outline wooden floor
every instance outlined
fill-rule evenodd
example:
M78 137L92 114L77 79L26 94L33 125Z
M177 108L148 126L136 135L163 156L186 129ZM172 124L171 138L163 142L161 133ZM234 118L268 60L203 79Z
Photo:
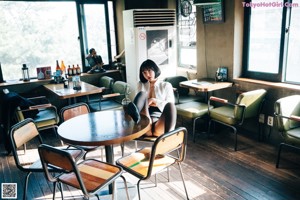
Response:
M190 199L203 199L207 200L222 199L268 199L291 200L300 198L300 158L299 153L284 151L279 169L275 169L275 164L277 148L269 144L245 137L239 135L238 152L233 151L233 140L227 129L225 129L209 138L201 136L197 137L196 143L193 143L189 134L187 157L183 165L183 169ZM141 195L143 200L173 199L185 199L185 195L180 177L177 168L171 167L171 179L169 183L166 178L167 172L162 172L158 177L158 186L154 188L154 178L141 183ZM5 156L3 144L0 147L1 152L0 163L0 183L17 183L17 191L18 199L22 198L23 192L24 174L15 167L13 156ZM27 199L52 199L52 185L46 181L43 174L35 174L30 178ZM125 174L129 187L129 191L131 199L137 199L137 192L135 187L137 180L129 174ZM81 193L77 190L71 188L65 187L65 199L82 199ZM55 136L47 133L41 133L46 143L55 145L59 144ZM121 178L117 183L118 190L117 199L125 199L124 185ZM133 141L125 144L125 152L130 153L133 149ZM120 146L115 146L115 158L120 158ZM94 157L98 157L99 151L88 155ZM105 195L105 190L103 194L103 199L110 199L110 195ZM61 199L59 193L57 193L57 199Z

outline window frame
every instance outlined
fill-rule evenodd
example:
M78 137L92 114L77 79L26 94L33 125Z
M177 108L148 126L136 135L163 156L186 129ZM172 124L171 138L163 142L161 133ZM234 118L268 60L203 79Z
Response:
M85 63L87 63L85 58L88 53L87 41L85 31L86 31L83 22L84 18L82 14L83 10L83 5L86 4L103 4L104 6L105 13L106 33L107 41L106 39L107 45L108 59L108 63L103 67L107 66L108 67L113 62L112 49L112 48L116 48L113 50L118 53L118 40L117 33L116 14L115 1L113 0L64 0L64 2L75 2L77 16L76 18L78 30L78 36L80 52L80 58L78 57L81 62L82 70L84 72L89 71L89 66ZM112 3L112 9L113 20L110 20L109 15L108 1ZM60 2L62 1L54 0L41 0L37 1L30 0L25 2ZM110 23L113 23L114 29L115 31L113 35L111 35L110 27ZM116 46L111 46L111 38L114 37L116 42ZM32 79L38 78L35 76L31 76L31 80ZM20 1L25 1L23 0L13 0L17 2ZM8 79L4 75L4 80ZM5 66L2 65L2 70ZM14 1L12 0L6 0L9 1Z
M244 42L243 53L243 59L242 63L243 65L242 72L242 76L246 78L250 78L268 81L277 82L286 82L285 79L285 72L286 64L285 66L286 60L286 51L288 43L288 32L286 32L286 30L289 26L290 15L292 7L283 6L282 12L281 33L279 59L278 73L272 73L260 72L250 71L248 70L249 66L249 49L250 35L251 29L250 31L251 15L251 7L245 7L244 10L244 39L243 44ZM288 0L283 0L283 3L290 2L292 1ZM247 0L246 3L250 3L251 1L252 0Z
M197 44L196 46L197 41L197 37L195 37L195 41L192 41L191 45L189 46L181 46L180 41L180 21L183 17L187 18L191 18L189 17L191 16L184 16L184 14L182 14L182 10L181 3L185 0L177 0L176 4L177 6L177 28L177 34L178 32L177 39L177 45L178 43L177 50L177 58L178 68L196 71L197 69L197 57L195 65L188 64L184 63L181 62L181 49L192 49L196 51L197 54ZM192 8L190 15L194 15L195 16L194 20L194 24L195 34L197 34L196 19L197 14L195 10L194 13ZM190 4L193 6L194 6L192 3ZM192 19L188 19L190 20Z

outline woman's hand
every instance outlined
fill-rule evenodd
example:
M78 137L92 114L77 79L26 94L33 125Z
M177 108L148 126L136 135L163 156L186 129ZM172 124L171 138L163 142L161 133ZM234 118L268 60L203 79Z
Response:
M157 106L157 102L156 98L149 98L148 101L149 106L157 107L155 106Z

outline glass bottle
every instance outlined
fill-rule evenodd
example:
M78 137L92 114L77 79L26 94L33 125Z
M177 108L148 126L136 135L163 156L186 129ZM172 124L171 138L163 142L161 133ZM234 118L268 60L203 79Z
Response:
M56 60L56 76L59 77L61 76L62 72L58 62L58 60Z
M132 100L128 97L129 93L129 91L126 87L125 97L122 101L121 103L123 107L124 113L127 114L128 112L128 108L127 110L128 105L131 101Z
M62 74L65 72L66 68L64 64L64 61L62 59L60 67L62 71Z
M75 75L77 74L77 70L75 66L74 65L73 63L72 74Z
M73 71L70 65L68 65L68 75L69 77L73 75Z
M81 67L80 69L79 64L77 64L76 71L77 73L75 74L80 75L81 73Z

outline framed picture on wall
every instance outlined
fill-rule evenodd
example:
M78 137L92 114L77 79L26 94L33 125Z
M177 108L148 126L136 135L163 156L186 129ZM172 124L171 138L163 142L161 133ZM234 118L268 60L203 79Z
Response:
M223 23L225 22L224 7L224 0L221 0L221 3L213 5L204 6L202 9L203 17L203 23L206 24L219 23Z

